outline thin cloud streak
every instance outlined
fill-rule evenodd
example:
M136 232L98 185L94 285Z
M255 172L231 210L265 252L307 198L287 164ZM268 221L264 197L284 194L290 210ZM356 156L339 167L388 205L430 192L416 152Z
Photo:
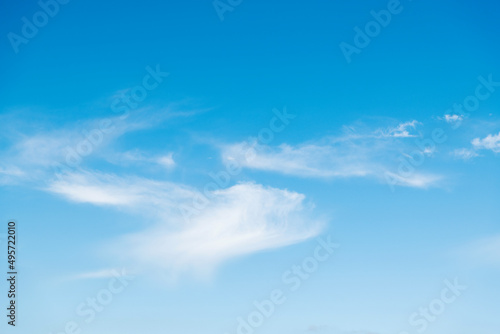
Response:
M308 178L328 179L345 178L369 178L384 182L390 177L395 176L392 183L400 186L420 188L426 188L437 185L442 180L442 176L429 173L414 173L406 177L400 177L395 169L398 165L394 161L406 151L415 150L404 140L415 135L409 133L407 129L416 127L420 123L415 121L400 124L396 127L385 130L380 129L365 134L356 132L354 128L348 127L345 135L296 145L282 144L278 146L261 145L255 140L242 142L221 146L221 157L224 162L235 162L240 166L250 169L278 173L286 175ZM427 155L431 155L435 152L423 151Z

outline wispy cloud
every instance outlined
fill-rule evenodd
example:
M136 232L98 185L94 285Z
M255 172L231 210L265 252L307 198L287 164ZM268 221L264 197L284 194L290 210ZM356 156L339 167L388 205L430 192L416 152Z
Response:
M479 156L479 154L474 150L473 149L461 148L462 149L457 149L452 152L452 155L459 159L465 160L469 160L474 158L475 157Z
M67 277L67 280L74 280L95 279L108 278L115 277L126 274L124 270L121 271L121 274L118 269L110 268L108 269L101 269L101 270L85 272L73 275Z
M121 164L126 164L141 163L154 164L159 165L167 169L173 169L176 165L175 161L173 157L173 152L165 153L161 155L152 155L137 149L134 150L128 151L122 153L118 153L113 156L110 160L114 163Z
M394 161L406 151L410 151L416 149L402 139L415 136L407 132L407 128L415 127L418 123L417 121L402 123L388 131L380 130L364 133L357 132L351 127L347 128L348 132L341 136L324 138L320 140L296 145L283 144L278 146L259 145L256 141L248 141L222 146L222 159L226 162L235 162L240 166L251 169L274 172L293 176L328 179L341 178L372 178L384 182L387 178L393 175L398 178L391 183L402 186L424 188L437 184L441 176L428 173L414 173L406 177L402 177L397 175ZM423 154L432 155L435 151L426 149ZM386 134L381 136L380 132Z
M402 138L417 137L417 134L412 134L411 135L410 130L414 129L421 123L415 120L412 120L412 121L401 123L398 126L390 128L387 130L380 130L380 132L383 136L390 137Z
M407 176L402 176L402 175L390 172L386 172L385 176L388 183L396 185L409 187L426 189L430 187L438 184L443 178L442 176L433 174L412 173L411 175Z
M132 175L120 176L92 171L86 171L80 170L77 172L67 173L50 183L46 190L60 195L74 202L87 203L96 205L121 207L131 209L158 208L154 211L167 212L177 208L176 202L186 201L195 197L197 193L194 189L171 182L158 181L137 177Z
M169 168L169 169L175 166L176 164L173 158L173 153L171 152L167 154L156 158L153 160L157 163L165 167L165 168Z
M443 120L447 123L453 125L457 125L461 123L464 119L464 117L463 115L455 114L446 114L442 117L437 117L438 119Z
M14 183L21 178L25 178L26 174L22 170L15 166L8 166L4 167L0 166L0 185L5 184L9 184Z
M155 223L145 230L128 235L113 243L110 250L127 263L127 268L131 262L134 267L160 268L174 277L179 274L187 271L199 274L209 274L218 266L230 259L244 255L297 243L317 235L322 227L321 220L312 218L312 207L305 202L305 196L295 192L273 188L251 183L238 184L226 189L214 191L210 196L210 202L203 210L188 222L184 220L181 209L184 204L192 203L193 198L202 198L201 194L195 189L173 183L153 181L145 179L87 172L67 175L61 180L56 181L47 189L72 201L111 206L121 209L152 216Z
M0 183L12 183L26 181L34 181L51 178L47 175L58 173L60 169L78 169L89 156L98 157L119 138L129 133L154 127L169 119L176 117L187 117L197 112L189 111L178 111L168 107L161 109L147 108L139 109L124 115L93 119L62 125L56 128L42 124L26 126L25 122L9 115L9 121L17 126L9 129L5 140L6 144L4 148L0 153ZM172 153L169 152L143 158L147 161L171 169L175 164ZM130 159L139 158L128 155L124 155L123 159Z
M186 271L204 275L209 274L221 264L235 257L294 244L315 236L320 232L323 223L312 218L310 210L304 202L305 196L295 192L246 183L214 192L210 205L188 223L180 224L181 216L174 214L150 229L124 237L112 248L124 250L122 255L150 268L166 268L173 276Z
M124 116L86 121L47 130L40 130L30 133L17 133L11 145L1 153L11 165L0 165L0 182L6 183L10 177L19 180L28 175L33 186L59 196L69 201L118 209L144 217L150 222L137 232L117 240L110 249L118 250L118 257L136 267L159 268L173 276L188 271L199 273L209 273L223 263L235 257L297 243L317 235L322 227L321 220L313 218L311 206L306 203L304 195L291 191L267 187L251 183L238 184L231 187L210 192L208 205L190 220L186 221L181 208L192 204L197 199L206 199L206 195L192 187L178 183L137 176L137 169L126 169L129 173L125 175L90 169L91 163L87 164L80 161L68 161L76 152L81 160L91 154L102 160L109 160L108 154L98 154L101 148L108 146L119 137L132 131L149 128L170 117L185 116L185 112L166 115L159 111L138 118L135 111ZM111 151L111 155L132 163L148 163L170 169L176 166L172 152L150 154L137 149L120 153ZM80 274L80 278L103 277L110 274L109 270ZM61 170L55 176L52 169L54 164L66 164L73 168Z
M372 173L372 170L366 166L366 157L360 152L349 151L347 147L336 147L332 145L310 144L305 144L294 146L285 144L275 147L257 144L256 142L242 142L224 147L222 154L223 159L227 161L231 160L236 161L242 166L247 168L271 171L290 175L319 178L342 177L366 176Z

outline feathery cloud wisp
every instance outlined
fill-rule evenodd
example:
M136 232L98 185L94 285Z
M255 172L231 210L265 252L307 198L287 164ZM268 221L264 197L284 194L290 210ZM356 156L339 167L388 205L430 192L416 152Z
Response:
M214 191L209 198L209 204L189 221L184 220L180 207L201 196L197 190L173 183L130 178L125 179L114 175L85 172L67 175L53 183L48 189L72 201L111 206L125 210L153 215L156 223L146 229L123 237L114 243L110 250L126 262L132 261L135 267L161 268L174 276L186 271L202 274L210 273L221 264L235 257L280 247L300 242L317 235L324 224L310 215L312 207L304 203L305 196L295 192L273 188L251 183L238 184L228 188Z
M479 155L475 150L464 148L460 148L462 149L457 149L452 152L452 153L456 158L465 160L469 160Z
M393 128L391 128L387 131L381 131L382 135L388 137L405 138L412 137L416 137L418 136L414 134L410 134L410 129L415 129L417 125L422 124L416 120L412 120L412 121L401 123L397 126Z
M417 120L412 122L402 123L387 133L391 135L379 136L380 130L366 134L357 133L351 128L347 135L334 138L325 138L319 141L295 145L284 144L277 146L261 145L256 140L237 143L223 146L221 150L222 159L227 162L237 163L241 167L257 170L268 171L295 176L313 178L372 178L383 182L387 181L387 177L391 178L391 184L409 187L426 188L437 184L443 177L433 174L416 172L403 176L397 174L398 158L406 156L405 151L412 151L416 149L400 138L414 137L407 132L406 128L416 126ZM420 153L427 156L433 155L434 150L426 148Z

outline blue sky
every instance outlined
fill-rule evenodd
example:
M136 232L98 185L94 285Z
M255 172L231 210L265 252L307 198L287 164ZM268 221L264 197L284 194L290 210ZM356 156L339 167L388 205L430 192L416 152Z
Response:
M500 104L499 34L498 5L487 1L311 1L190 1L164 2L30 1L20 4L3 0L0 51L0 218L5 222L16 219L19 232L19 316L16 330L3 323L6 332L125 334L132 333L282 334L319 333L331 334L498 333L498 277L500 265L499 185L500 121L497 110Z

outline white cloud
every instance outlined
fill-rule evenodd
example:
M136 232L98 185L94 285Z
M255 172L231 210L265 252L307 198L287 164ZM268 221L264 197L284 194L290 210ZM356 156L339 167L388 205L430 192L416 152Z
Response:
M161 166L167 169L173 169L176 165L175 161L173 158L173 152L170 152L163 155L154 156L141 151L136 149L115 155L111 160L114 163L122 164L135 163L143 163L156 164Z
M96 271L86 272L81 273L77 274L67 277L67 280L75 280L92 279L109 278L114 277L118 277L122 275L126 275L126 273L124 269L123 268L120 272L118 269L111 268L109 269L104 269Z
M94 130L98 129L102 120L94 120L43 132L39 131L31 135L16 134L11 147L1 153L13 166L0 166L0 183L4 177L21 178L28 174L34 186L74 202L109 207L146 217L147 223L136 232L116 241L109 249L125 262L139 268L146 266L150 269L158 268L175 276L186 271L208 273L227 261L236 257L297 243L317 235L322 227L322 222L312 217L312 207L305 202L305 196L296 192L267 187L257 184L245 183L203 194L194 188L173 182L161 181L130 175L120 176L116 174L91 171L86 169L89 164L79 163L55 175L50 172L54 163L67 164L69 150L78 151L81 143L87 141L94 145L82 159L125 133L155 125L161 117L149 117L143 114L144 120L130 114L125 117L112 118L113 131L99 136ZM169 169L175 167L174 154L150 155L138 150L128 151L120 155L111 151L110 160L153 163ZM180 207L193 205L200 198L208 200L205 207L187 222ZM109 270L79 274L76 278L93 278L104 277L110 274ZM109 159L106 154L94 154L99 158Z
M10 166L4 167L0 166L0 185L5 184L11 184L22 178L25 178L26 176L25 172L15 166Z
M486 137L481 139L480 138L476 138L472 140L472 145L473 145L475 149L484 149L491 150L496 153L500 153L500 131L498 134L494 135L490 134Z
M143 265L166 269L174 275L187 271L205 275L210 273L221 264L235 257L280 247L300 242L317 235L320 231L322 225L309 217L303 202L305 197L298 193L248 183L236 185L227 189L216 191L209 205L189 222L178 227L180 215L174 215L151 229L127 236L118 243L118 248L123 249L125 257L134 259ZM172 224L177 225L174 230Z
M176 207L176 201L184 201L193 198L197 193L194 189L171 182L157 181L131 176L125 177L120 177L113 174L107 174L95 172L81 171L61 175L58 180L53 181L46 190L63 196L72 201L97 205L105 205L123 207L132 209L136 208L151 207L160 207L161 211L166 211L171 210Z
M146 128L152 126L157 118L152 116L138 120L136 116L129 115L126 117L116 117L97 119L81 122L44 132L38 132L32 135L20 135L19 139L13 146L11 152L11 157L15 159L24 166L30 165L35 166L48 167L55 162L71 164L83 159L99 150L126 133Z
M444 117L436 117L438 118L436 119L443 120L447 123L452 125L456 125L460 124L463 120L464 119L463 115L455 114L445 114Z
M89 173L79 174L81 173L73 173L62 177L59 180L52 183L46 190L62 195L72 201L78 202L89 203L99 205L130 205L140 201L143 195L144 188L129 183L125 183L120 179L110 175L103 175L98 178Z
M293 146L285 144L275 147L260 145L255 142L243 142L223 147L222 158L227 161L235 161L241 166L248 168L278 172L290 175L321 178L340 177L366 176L374 172L366 166L366 158L359 151L363 148L358 148L357 151L350 151L347 146L342 146L336 147L332 145L308 144Z
M457 158L465 160L470 160L474 158L479 156L478 151L481 150L490 150L496 153L500 153L500 131L497 135L491 134L488 135L484 138L474 138L471 142L473 148L464 148L456 149L450 153Z
M415 129L417 125L422 123L415 120L413 120L409 122L401 123L397 126L393 128L391 128L387 131L382 131L380 132L384 135L382 136L401 138L416 137L418 136L414 134L410 134L409 130L411 129Z
M386 179L388 184L409 187L426 189L437 184L438 182L442 180L442 177L437 175L429 174L412 173L407 176L395 173L390 172L386 172Z
M453 155L457 158L465 160L469 160L479 155L475 150L464 148L460 148L462 149L457 149L452 152Z
M195 189L167 182L160 182L136 178L121 178L114 175L85 172L70 174L53 183L48 190L54 192L74 201L99 205L108 205L146 215L152 215L156 223L145 230L137 232L122 238L110 246L109 250L125 261L128 268L131 262L136 268L161 269L174 276L187 271L199 274L208 274L223 263L235 257L280 247L300 242L317 235L322 227L322 222L311 217L312 207L304 203L305 196L295 192L248 183L239 184L226 189L214 191L205 197ZM208 200L208 204L187 222L184 218L180 207L192 205L194 198L204 198Z
M393 185L421 188L427 188L437 184L442 178L437 175L420 173L415 171L411 175L399 176L396 172L399 166L399 159L409 156L404 151L415 151L416 147L404 143L393 136L389 137L374 137L373 134L366 135L355 133L350 129L350 134L337 138L328 138L318 141L294 146L286 144L275 146L260 145L256 141L236 143L222 147L222 159L227 163L231 162L245 168L272 172L301 177L330 179L339 178L370 178L385 182L390 176ZM425 156L432 156L435 150L426 148L421 154ZM415 125L416 121L408 123ZM401 129L406 127L397 127Z
M22 176L31 180L46 178L46 174L54 171L56 165L60 167L62 165L71 169L77 169L90 156L99 156L105 148L109 146L120 137L128 133L153 127L168 119L176 117L187 117L197 112L178 112L169 107L161 109L144 108L136 110L125 115L87 120L64 125L54 129L47 125L28 126L27 123L12 116L7 119L16 126L8 129L7 142L12 141L11 145L4 149L0 154L9 164L0 165L0 170L19 170L18 179ZM172 168L175 164L170 153L163 156L154 157L151 162L162 165L164 167ZM15 179L16 175L11 174L10 179ZM40 128L50 128L41 132ZM0 176L0 183L4 177ZM5 127L0 122L0 127Z
M173 153L167 153L169 154L156 158L156 162L161 165L167 168L171 168L175 166L176 165L174 160L173 157Z

